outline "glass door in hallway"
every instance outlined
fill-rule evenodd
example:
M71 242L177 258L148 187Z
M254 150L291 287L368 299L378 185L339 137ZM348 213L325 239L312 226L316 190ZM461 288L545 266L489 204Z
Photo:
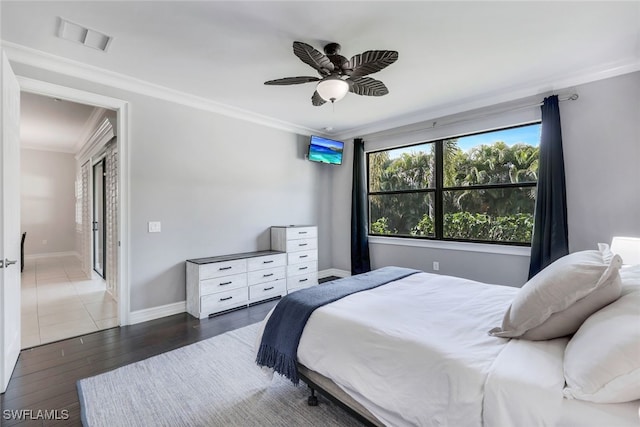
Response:
M93 165L93 258L93 268L96 273L105 279L106 235L104 221L106 215L105 184L105 161L104 158Z

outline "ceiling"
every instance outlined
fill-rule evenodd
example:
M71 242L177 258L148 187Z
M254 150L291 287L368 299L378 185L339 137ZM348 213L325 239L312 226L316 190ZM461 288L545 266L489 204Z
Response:
M76 153L97 127L98 123L96 121L103 109L58 99L22 92L21 97L20 137L22 148L30 148L71 153Z
M319 133L344 135L387 128L554 90L640 69L640 1L505 2L351 1L294 1L192 1L44 1L1 1L3 45L10 48L24 46L196 96L263 119ZM309 43L320 51L327 42L339 42L346 58L368 50L398 50L398 62L371 76L384 82L391 93L382 97L367 97L350 94L334 105L312 106L310 98L315 88L313 83L291 86L264 86L263 81L290 76L316 75L313 69L299 60L292 52L292 41ZM60 17L113 37L106 53L57 37Z

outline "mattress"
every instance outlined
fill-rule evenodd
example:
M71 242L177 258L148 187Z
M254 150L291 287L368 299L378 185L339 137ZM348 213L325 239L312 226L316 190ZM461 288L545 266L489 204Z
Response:
M562 393L564 382L562 363L566 339L535 342L492 337L486 331L501 323L504 312L519 289L505 286L490 285L463 279L426 273L419 273L374 289L354 294L315 310L307 322L298 347L298 362L330 381L383 424L397 426L510 426L515 425L600 426L605 425L638 426L638 402L616 405L602 405L564 399Z

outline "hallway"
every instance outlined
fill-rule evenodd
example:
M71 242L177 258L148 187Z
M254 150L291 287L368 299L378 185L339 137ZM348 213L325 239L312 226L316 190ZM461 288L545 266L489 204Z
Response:
M106 291L105 281L94 272L91 281L85 278L79 259L73 256L64 256L26 260L22 278L21 323L22 333L22 349L31 347L118 326L117 313L117 304Z

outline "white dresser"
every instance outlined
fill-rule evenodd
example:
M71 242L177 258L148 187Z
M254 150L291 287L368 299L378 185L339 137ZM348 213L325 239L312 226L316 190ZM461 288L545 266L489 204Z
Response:
M314 285L318 284L318 238L316 226L292 226L275 226L271 227L271 246L272 250L281 251L286 252L287 260L286 272L287 276L287 289L288 293Z
M193 316L201 319L213 314L275 297L286 295L287 253L271 250L187 260L186 265L186 288L187 312Z

